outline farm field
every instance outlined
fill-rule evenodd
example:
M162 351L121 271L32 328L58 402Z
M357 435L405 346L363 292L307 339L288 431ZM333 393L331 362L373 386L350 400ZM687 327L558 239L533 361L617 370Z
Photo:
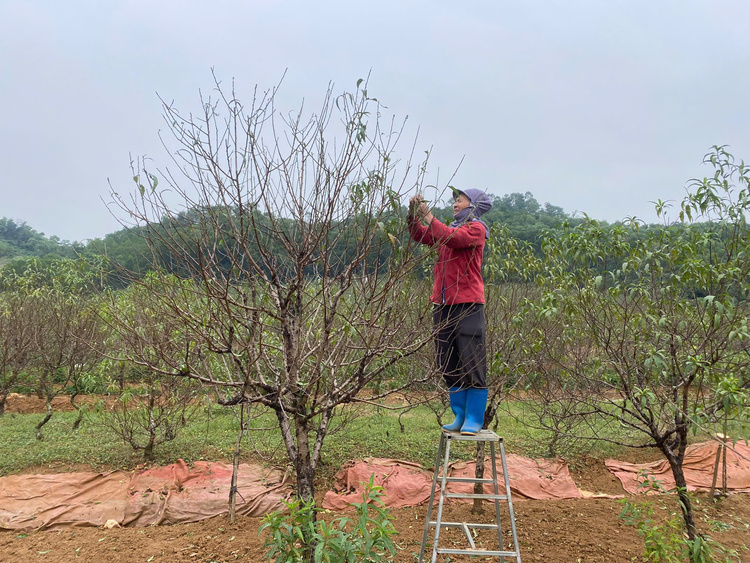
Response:
M235 525L220 517L197 523L143 528L117 528L109 529L85 527L46 531L8 531L0 533L0 562L33 561L108 561L112 562L203 561L261 561L264 553L258 531L260 518L239 518ZM620 562L641 561L643 542L635 530L617 517L623 506L616 498L585 498L553 501L516 501L515 508L523 562L557 561L566 562ZM706 495L698 495L695 507L699 528L729 548L739 549L742 544L750 544L750 503L747 495L732 495L718 503L709 502ZM602 451L591 451L569 460L573 478L581 490L622 496L623 491L618 481L605 469ZM400 550L395 561L412 562L419 551L426 507L392 509L391 514L398 533L396 540ZM107 467L107 457L90 464L80 460L45 460L12 473L37 473L121 468L137 461L137 456L128 459L124 449L121 457L108 458L114 465ZM38 418L44 407L34 397L15 397L0 424L6 425L27 418ZM345 439L333 436L329 445L333 453L329 466L322 470L317 483L317 495L320 500L330 486L334 465L349 448ZM483 518L469 514L469 505L455 505L447 509L452 520L473 521ZM621 451L615 452L620 460L643 461L657 458L652 453ZM219 461L227 461L225 445L215 444L213 448L205 448ZM55 432L53 422L63 427L69 422L65 412L57 412L50 424L50 436ZM509 452L530 447L520 435L515 435L515 441L509 440ZM397 454L401 447L395 446L380 453ZM657 511L656 519L666 517L667 510ZM437 445L426 444L423 457ZM339 516L331 512L322 514L325 519ZM64 410L66 402L61 399L57 407ZM396 434L393 442L406 441ZM158 462L170 462L168 455ZM536 452L520 451L528 455Z

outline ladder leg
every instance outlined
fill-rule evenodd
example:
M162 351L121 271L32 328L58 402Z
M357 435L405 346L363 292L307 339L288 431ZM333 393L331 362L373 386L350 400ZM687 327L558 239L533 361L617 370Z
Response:
M443 434L446 441L443 466L443 473L441 477L440 492L440 496L438 504L438 509L433 546L433 550L431 562L436 563L440 530L442 521L442 515L444 503L449 463L451 441L449 436Z
M511 491L509 480L505 453L502 439L499 444L501 455L501 460L506 490L508 508L511 527L512 537L514 544L514 550L516 554L516 559L517 563L521 563L521 557L515 522L515 518L512 504Z
M442 457L442 453L445 446L445 434L441 432L441 434L432 482L431 492L428 505L426 518L419 558L419 563L422 563L426 546L426 543L428 535L435 495L436 485Z
M494 442L490 442L490 449L492 468L493 489L494 495L499 495L495 445ZM501 521L500 501L495 497L494 501L498 534L499 546L500 551L504 550L503 535ZM505 557L500 558L501 563L504 563Z
M516 563L522 563L512 503L511 491L503 440L491 431L481 430L478 435L461 435L453 433L441 433L435 465L418 563L424 563L430 525L435 526L432 544L431 563L437 563L438 555L449 556L460 555L498 557L502 563L514 558ZM492 478L449 477L450 454L451 444L454 439L458 441L489 442L492 465ZM494 500L496 523L476 523L443 521L443 513L446 500L453 498ZM462 529L469 544L469 548L438 547L442 527ZM483 484L492 483L493 494L481 493L447 492L447 485L452 482ZM499 544L497 549L478 549L473 534L477 530L496 530ZM507 501L514 550L505 549L503 535L501 501ZM505 489L505 493L501 493L497 474L498 470L496 441L499 445ZM431 520L438 493L436 520ZM443 476L437 477L441 470Z

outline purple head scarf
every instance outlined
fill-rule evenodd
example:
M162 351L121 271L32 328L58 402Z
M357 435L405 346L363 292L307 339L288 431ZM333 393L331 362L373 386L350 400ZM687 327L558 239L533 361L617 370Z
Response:
M454 195L463 194L470 200L470 206L462 210L455 216L455 220L449 225L452 227L458 227L468 221L479 221L485 228L486 234L486 238L489 239L489 228L487 224L479 218L480 216L488 211L492 208L492 202L484 191L473 188L465 190L454 190Z

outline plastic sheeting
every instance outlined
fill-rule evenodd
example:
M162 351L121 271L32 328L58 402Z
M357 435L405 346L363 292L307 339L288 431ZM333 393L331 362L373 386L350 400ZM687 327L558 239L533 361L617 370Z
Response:
M336 486L326 494L323 500L323 507L332 510L343 510L351 504L362 502L365 485L373 475L374 484L383 488L383 495L381 499L386 507L392 508L416 506L427 501L430 495L433 473L420 465L399 460L371 458L363 461L349 462L336 476ZM530 499L545 499L578 498L582 496L572 479L564 462L557 460L535 460L511 454L506 456L513 498ZM474 476L475 462L459 463L450 465L450 475L456 477ZM473 492L473 484L451 483L447 487L448 492ZM499 490L504 493L501 461L498 455L497 462ZM485 477L491 476L491 462L489 458L485 461ZM492 484L484 484L485 492L492 493Z
M635 464L614 460L605 461L607 467L621 482L624 489L631 494L649 492L649 488L640 486L650 478L657 480L665 490L675 490L675 484L669 464L666 460L640 464ZM706 442L689 446L686 451L683 465L688 491L710 491L713 479L717 451L720 445L716 442ZM727 489L734 492L750 492L750 445L745 441L734 444L729 443L726 454L727 472ZM721 461L718 469L717 488L721 488L722 480L722 466Z
M336 483L333 490L326 493L323 500L323 508L333 510L343 510L353 503L362 503L365 486L369 482L372 474L374 485L384 488L381 499L386 507L395 508L415 506L429 499L433 474L427 472L421 465L392 459L369 458L362 461L350 461L336 475Z
M507 454L506 458L512 495L514 500L521 499L535 499L540 500L581 498L583 496L570 475L567 464L561 460L532 459L514 454ZM475 477L476 461L462 463L454 463L451 469L451 477ZM452 483L447 487L448 492L473 493L474 484ZM500 493L504 494L504 481L502 477L502 468L500 456L496 460L498 476L498 485ZM485 478L491 477L491 461L489 457L485 462L484 474ZM493 494L493 484L483 484L484 494ZM464 502L474 502L467 498Z
M0 529L57 528L71 526L100 526L113 519L122 526L143 526L197 521L227 513L232 466L220 463L197 462L190 466L180 460L172 465L132 472L118 471L107 473L74 473L6 476L0 478ZM238 476L237 514L255 516L284 508L282 501L290 495L291 488L281 471L241 463Z

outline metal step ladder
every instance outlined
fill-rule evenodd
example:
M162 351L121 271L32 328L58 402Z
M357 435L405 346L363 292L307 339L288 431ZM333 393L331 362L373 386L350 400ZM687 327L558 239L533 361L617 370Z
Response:
M493 432L484 429L474 436L465 436L457 432L442 431L436 460L419 559L419 563L423 563L430 527L435 528L432 546L432 563L436 563L438 555L453 555L462 554L487 557L498 556L503 563L506 557L515 559L516 563L521 563L521 559L517 536L503 440ZM488 442L490 446L490 454L492 470L492 479L448 477L450 450L452 441ZM496 524L485 524L443 521L444 500L453 498L494 500ZM464 531L470 548L462 549L448 549L439 547L440 532L442 528L458 528ZM494 494L446 493L447 483L492 483ZM499 550L476 549L472 530L496 530ZM504 551L500 503L506 500L513 543L513 551ZM500 494L498 488L495 444L499 445L505 489L505 494ZM431 520L438 480L440 481L439 496L436 521ZM442 466L442 475L439 474Z

